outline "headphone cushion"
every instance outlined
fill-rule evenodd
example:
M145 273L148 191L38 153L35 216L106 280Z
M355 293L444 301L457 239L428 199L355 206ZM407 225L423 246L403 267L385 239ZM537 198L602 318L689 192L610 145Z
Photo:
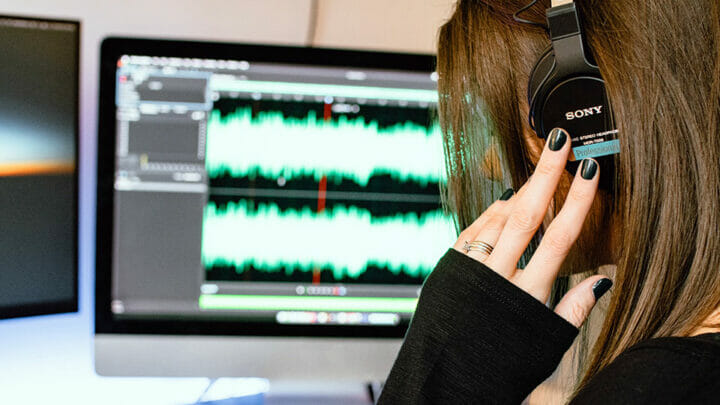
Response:
M533 100L543 83L547 78L553 67L555 62L552 45L548 45L539 57L530 74L528 84L528 102L532 107Z

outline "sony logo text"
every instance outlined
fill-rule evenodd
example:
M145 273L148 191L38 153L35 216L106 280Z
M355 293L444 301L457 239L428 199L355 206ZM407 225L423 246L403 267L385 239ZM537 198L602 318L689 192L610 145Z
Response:
M567 120L572 120L576 118L582 118L588 116L602 113L602 105L598 106L595 106L579 110L572 112L567 112L565 115Z

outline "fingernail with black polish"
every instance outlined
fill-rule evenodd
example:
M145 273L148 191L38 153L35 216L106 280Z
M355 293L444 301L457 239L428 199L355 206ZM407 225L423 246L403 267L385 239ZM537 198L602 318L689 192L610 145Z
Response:
M503 193L499 199L500 200L505 201L511 198L514 193L514 189L510 188Z
M598 281L593 285L592 290L596 301L600 299L613 285L613 281L607 278L603 278Z
M548 146L550 150L555 151L561 150L567 140L567 136L564 130L558 128L554 128L550 133Z
M583 159L581 167L581 175L583 179L590 180L596 175L597 171L597 164L594 160L590 159Z

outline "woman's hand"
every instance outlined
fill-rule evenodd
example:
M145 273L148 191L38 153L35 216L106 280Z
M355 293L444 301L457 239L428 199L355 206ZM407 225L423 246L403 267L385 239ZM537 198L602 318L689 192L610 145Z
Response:
M546 231L536 251L523 271L517 268L518 261L545 217L559 180L564 170L571 146L570 137L564 130L556 129L551 132L534 173L515 195L505 201L501 199L495 202L472 224L460 234L454 248L476 259L543 303L547 301L554 281L562 264L580 232L585 218L589 211L597 190L600 167L594 159L584 159L569 190L565 203ZM612 286L612 281L600 275L590 277L569 291L555 308L556 313L575 326L580 327L590 313L598 298ZM495 247L490 254L477 250L465 251L466 242L481 241Z

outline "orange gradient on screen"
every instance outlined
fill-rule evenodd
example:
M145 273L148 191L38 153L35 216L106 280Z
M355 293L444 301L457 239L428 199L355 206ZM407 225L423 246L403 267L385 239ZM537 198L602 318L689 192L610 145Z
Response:
M58 174L72 174L75 169L75 165L73 162L65 161L36 161L34 162L0 162L0 177L15 176L49 175Z

